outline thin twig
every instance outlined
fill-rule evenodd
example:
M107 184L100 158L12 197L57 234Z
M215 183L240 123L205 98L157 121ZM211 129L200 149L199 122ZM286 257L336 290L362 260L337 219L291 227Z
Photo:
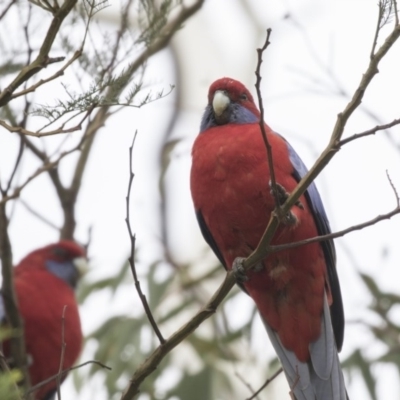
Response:
M379 33L381 29L381 23L383 16L384 12L384 8L381 3L381 1L379 1L378 6L379 10L378 12L378 16L377 23L374 35L373 43L372 48L370 53L370 57L371 61L374 56L375 51L378 39Z
M17 0L11 0L9 3L4 9L1 13L0 16L0 21L1 21L10 9L13 4L17 2Z
M1 269L3 281L2 288L2 295L7 319L12 329L19 333L10 339L11 352L15 363L15 367L21 371L22 375L21 385L25 390L29 389L30 381L28 372L26 350L24 338L24 327L22 319L18 309L18 303L14 285L13 262L12 249L8 229L9 223L6 212L6 204L0 202L0 249Z
M48 78L39 80L38 82L23 90L13 94L10 99L11 100L21 96L23 96L34 91L41 86L51 81L56 79L61 76L64 75L65 70L76 60L82 55L82 50L77 50L68 62L59 70ZM57 60L60 61L64 61L62 60ZM61 58L64 59L64 57Z
M133 154L133 150L137 134L136 130L129 151L129 156L130 174L129 178L127 194L126 199L126 219L125 219L127 226L131 243L131 253L129 258L129 262L131 267L132 272L136 289L150 323L155 333L159 340L161 345L165 343L165 340L162 335L155 320L148 303L146 297L142 292L140 282L138 278L136 269L135 260L135 249L136 237L133 233L130 221L130 196L134 175L132 168Z
M397 207L391 211L385 214L379 215L376 217L363 223L358 224L345 229L340 231L303 240L297 242L293 242L284 244L276 245L269 246L267 249L268 253L273 253L302 246L312 243L325 241L345 236L349 233L374 225L381 221L389 219L396 215L400 214L400 208L398 204ZM397 199L398 203L399 201L398 197Z
M64 123L60 128L50 131L45 132L41 132L40 133L41 129L35 132L27 130L21 126L12 126L8 124L4 121L0 119L0 126L2 126L12 133L17 133L28 136L38 137L38 138L46 136L51 136L59 134L71 133L82 129L82 126L86 119L88 119L92 112L98 106L95 102L87 109L85 114L79 122L74 127L64 129Z
M272 148L269 142L265 129L264 114L264 110L262 96L260 87L262 78L260 71L262 62L262 56L264 52L270 44L270 36L272 31L270 27L267 31L266 41L262 47L257 49L257 57L258 55L257 65L255 73L256 77L256 84L255 84L259 106L260 114L259 124L261 131L262 136L267 153L267 160L270 173L270 179L271 183L267 182L268 185L270 185L273 197L274 197L276 209L279 210L280 208L280 203L277 188L274 167Z
M7 363L6 358L3 353L4 352L0 351L0 367L1 375L3 376L6 374L10 375L10 369ZM18 400L22 400L18 386L14 381L12 385L13 390L12 395L12 399Z
M399 208L400 210L400 200L398 192L395 186L392 181L388 171L386 169L386 174L389 182L391 186L395 196L396 200L397 208Z
M5 196L8 192L9 191L13 180L20 164L24 150L24 144L22 140L20 140L20 144L18 153L14 166L13 170L10 177L8 181L7 187L4 189L1 188L1 186L0 186L0 190L3 196Z
M37 390L55 379L60 375L64 376L73 370L78 369L87 365L94 364L108 370L112 370L113 369L109 367L102 363L102 362L94 360L90 360L78 365L69 368L61 371L61 373L58 373L52 376L41 382L30 388L31 389L25 393L29 394Z
M29 65L21 70L21 71L17 76L0 94L0 107L8 103L11 99L12 95L16 89L46 66L46 62L49 58L49 53L60 28L64 20L73 8L77 2L77 0L65 0L61 8L59 8L55 14L38 54L37 58Z
M252 400L266 387L283 372L283 368L281 368L276 372L271 376L271 377L267 379L263 385L250 397L245 400Z
M338 144L340 147L352 141L360 138L363 137L375 134L376 132L388 129L392 127L400 124L400 118L396 119L389 123L375 126L375 127L361 133L355 134L345 139L340 140Z
M67 307L67 305L64 305L62 315L61 325L62 329L61 334L61 351L59 369L57 376L56 382L57 396L58 400L61 400L61 387L62 379L61 381L64 362L66 345L65 338L65 315Z
M59 227L51 221L48 218L41 214L30 206L30 204L26 202L20 197L18 200L27 210L29 212L41 221L50 227L59 232L60 231L60 227Z
M237 378L248 388L252 395L254 395L255 392L250 383L248 383L245 379L239 372L235 371L234 373ZM256 395L257 396L252 398L257 398L255 399L259 400L258 396Z
M60 154L58 158L54 161L47 161L25 180L26 181L14 189L12 193L3 197L0 201L0 205L4 204L10 200L18 198L22 190L33 180L38 176L44 172L51 172L59 163L63 158L72 153L79 150L83 143L86 138L83 137L79 144L71 149Z

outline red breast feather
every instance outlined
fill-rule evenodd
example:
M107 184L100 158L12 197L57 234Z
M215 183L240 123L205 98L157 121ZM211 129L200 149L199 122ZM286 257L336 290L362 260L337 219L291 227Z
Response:
M193 160L191 178L191 189L196 211L201 211L229 269L236 257L246 257L254 250L263 234L275 205L269 186L270 177L265 148L258 124L229 124L208 129L199 135L193 147ZM295 353L300 361L307 361L309 357L308 344L317 339L320 334L321 315L323 306L323 296L326 278L326 268L321 246L317 243L272 254L263 263L264 267L262 271L250 271L248 275L249 279L245 284L245 288L256 303L262 316L278 334L284 346ZM276 233L272 244L281 244L318 236L314 221L303 195L300 199L304 207L304 211L295 205L292 210L298 219L298 224L290 227L282 226ZM286 144L283 139L273 133L266 127L270 143L273 149L274 169L277 181L290 193L297 184L292 175L293 169L289 159Z

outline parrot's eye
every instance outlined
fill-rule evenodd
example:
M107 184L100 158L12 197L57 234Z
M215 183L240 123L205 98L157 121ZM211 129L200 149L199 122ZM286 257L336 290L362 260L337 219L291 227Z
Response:
M248 98L246 94L244 93L243 92L240 96L240 98L243 102L244 101L248 100Z
M57 256L61 258L66 258L68 255L68 251L65 249L60 247L56 247L52 249L53 253Z

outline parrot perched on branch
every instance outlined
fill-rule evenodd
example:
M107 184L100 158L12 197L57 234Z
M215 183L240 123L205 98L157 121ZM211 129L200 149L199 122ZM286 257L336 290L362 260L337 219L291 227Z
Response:
M335 248L332 240L317 242L269 254L264 260L243 275L242 260L255 250L267 226L276 205L275 197L279 198L281 206L307 171L306 167L288 142L264 123L266 134L272 149L272 159L278 196L272 195L271 178L266 149L260 127L260 114L249 91L238 81L228 78L223 78L214 82L209 89L208 103L201 122L200 133L194 143L192 152L191 191L197 217L203 236L225 268L236 270L239 284L252 298L255 302L274 348L281 362L292 393L297 400L347 400L347 395L338 356L343 343L344 327L344 316L340 289L336 268ZM286 244L331 233L330 226L320 196L313 182L280 223L271 244Z
M60 369L60 364L62 370L72 367L80 353L83 339L78 308L74 293L78 280L87 268L85 250L74 242L65 240L36 250L27 255L14 269L14 283L19 309L24 325L25 342L28 359L30 380L32 387L57 374ZM35 400L53 400L56 392L58 382L54 379L35 391L34 396ZM3 300L0 296L0 321L6 319ZM11 357L9 343L5 342L4 347L6 357ZM66 346L62 351L62 338ZM65 380L65 374L60 380Z

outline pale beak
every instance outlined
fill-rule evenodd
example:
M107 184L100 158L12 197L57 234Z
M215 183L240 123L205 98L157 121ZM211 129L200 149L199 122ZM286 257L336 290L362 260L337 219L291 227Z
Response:
M90 268L87 259L83 257L79 257L72 260L78 272L79 276L80 277L81 277L86 274L89 270Z
M217 90L214 95L213 101L212 104L214 112L216 116L216 117L220 117L224 112L229 105L230 104L230 100L228 96L225 91L219 90Z

